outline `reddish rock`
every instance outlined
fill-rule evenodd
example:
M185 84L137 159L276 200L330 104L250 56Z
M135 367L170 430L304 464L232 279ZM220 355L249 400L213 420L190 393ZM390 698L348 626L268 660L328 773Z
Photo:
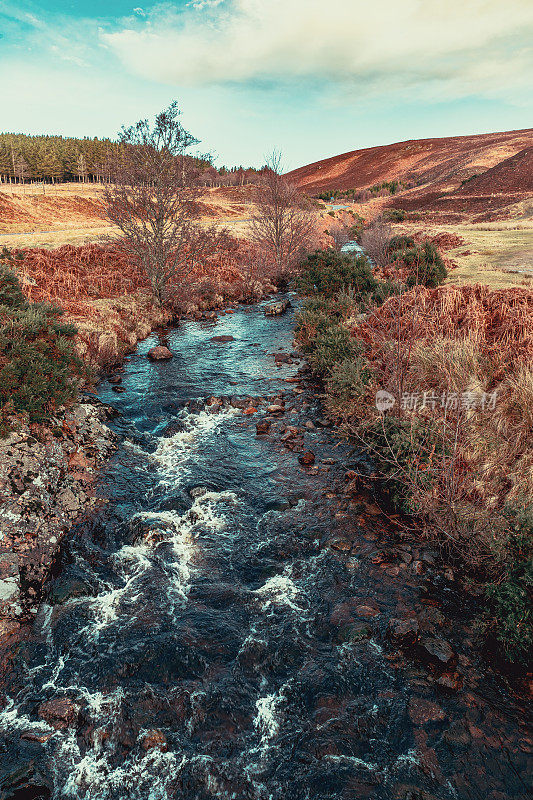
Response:
M419 623L415 618L403 619L394 619L394 618L389 621L388 630L388 636L396 644L403 646L414 643L417 638L419 630Z
M160 345L152 348L148 351L147 355L150 360L157 361L163 361L172 359L173 355L171 351L165 346Z
M39 716L54 728L59 730L67 728L75 722L77 718L80 707L69 698L63 697L61 698L55 698L40 705L38 711Z
M147 731L142 741L142 748L146 751L156 748L164 752L168 749L167 741L165 736L159 729L152 729Z
M272 414L280 414L284 413L285 409L283 405L275 404L268 406L267 411Z
M108 378L108 382L114 385L118 385L118 384L122 383L122 378L119 376L115 375Z
M271 422L267 420L262 420L256 424L256 429L257 435L264 435L268 433L271 427Z
M228 343L232 341L234 341L234 337L230 335L222 335L218 336L215 336L211 338L212 343L213 342L220 343ZM226 312L229 313L231 312Z
M91 468L92 464L91 463L82 452L78 450L71 454L69 458L69 467L71 470L80 471L82 472Z
M425 699L417 697L412 697L409 702L409 716L414 725L423 725L429 722L433 722L443 720L446 716L443 710L435 703Z
M315 457L314 453L310 451L306 451L298 457L299 463L304 466L312 466L315 462Z
M355 613L360 616L367 618L371 618L380 614L379 610L373 607L366 605L360 605L355 608Z
M348 603L341 603L334 607L330 617L330 621L332 625L337 626L353 621L352 619L350 607Z

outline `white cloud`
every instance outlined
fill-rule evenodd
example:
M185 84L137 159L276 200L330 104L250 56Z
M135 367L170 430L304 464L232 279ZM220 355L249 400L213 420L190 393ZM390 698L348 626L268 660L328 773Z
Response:
M532 64L530 47L533 33L533 2L527 0L442 0L438 3L427 0L249 0L192 0L185 10L178 11L173 7L160 7L147 14L147 21L102 34L102 39L130 70L149 78L173 84L197 86L228 83L281 82L299 80L354 88L362 93L373 94L389 86L404 88L425 87L444 95L499 92L527 81Z

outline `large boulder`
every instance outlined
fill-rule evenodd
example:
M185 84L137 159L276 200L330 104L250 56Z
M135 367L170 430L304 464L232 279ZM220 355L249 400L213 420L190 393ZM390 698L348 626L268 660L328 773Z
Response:
M278 316L284 313L290 305L289 299L283 299L278 301L271 303L265 306L265 315L270 316Z
M173 353L165 346L160 345L150 349L147 354L149 359L153 361L165 361L169 360L173 358Z
M74 701L67 697L60 697L44 702L39 706L38 713L40 718L45 720L48 724L57 729L65 729L74 723L78 717L79 707Z

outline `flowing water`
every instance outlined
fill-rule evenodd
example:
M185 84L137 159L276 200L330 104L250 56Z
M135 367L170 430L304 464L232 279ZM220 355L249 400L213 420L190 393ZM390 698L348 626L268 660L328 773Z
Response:
M501 800L526 797L528 739L521 725L520 710L495 676L464 667L465 689L451 691L438 684L439 671L403 658L387 640L389 619L418 613L445 626L460 665L469 664L468 626L461 628L453 592L437 585L433 596L409 567L410 555L379 539L379 517L364 517L363 507L343 495L346 473L359 458L328 429L303 425L321 417L314 395L292 391L298 362L276 364L273 353L292 351L292 313L268 319L259 307L240 309L215 321L187 322L168 335L173 361L153 364L145 357L156 337L144 342L126 363L120 396L104 381L98 395L121 411L113 423L122 444L102 477L98 493L108 501L70 536L60 569L37 616L32 637L19 656L18 674L0 717L3 799L74 798L81 800L329 800L336 798L477 798ZM316 467L304 468L275 435L256 436L255 423L266 412L258 398L271 398L284 392L286 411L274 426L295 424L305 431L304 447L317 453ZM228 404L209 404L210 396L253 396L259 412L248 415ZM53 700L67 710L53 727L44 709ZM235 337L224 344L211 339L221 334Z

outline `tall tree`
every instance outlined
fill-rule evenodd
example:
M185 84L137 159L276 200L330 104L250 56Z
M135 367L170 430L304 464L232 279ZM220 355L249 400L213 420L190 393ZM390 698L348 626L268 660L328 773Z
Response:
M314 218L308 202L291 183L283 177L281 153L274 151L268 161L262 179L261 190L258 194L257 209L253 216L250 229L252 239L264 255L268 263L281 275L294 266L312 238Z
M108 219L122 231L124 246L131 257L148 278L155 298L160 304L168 300L170 284L185 270L194 230L190 202L195 195L194 185L198 178L198 172L193 159L187 156L187 150L199 142L181 124L179 106L175 102L157 116L153 125L146 120L139 121L136 125L123 129L120 138L122 148L113 165L112 184L105 189L104 196Z

